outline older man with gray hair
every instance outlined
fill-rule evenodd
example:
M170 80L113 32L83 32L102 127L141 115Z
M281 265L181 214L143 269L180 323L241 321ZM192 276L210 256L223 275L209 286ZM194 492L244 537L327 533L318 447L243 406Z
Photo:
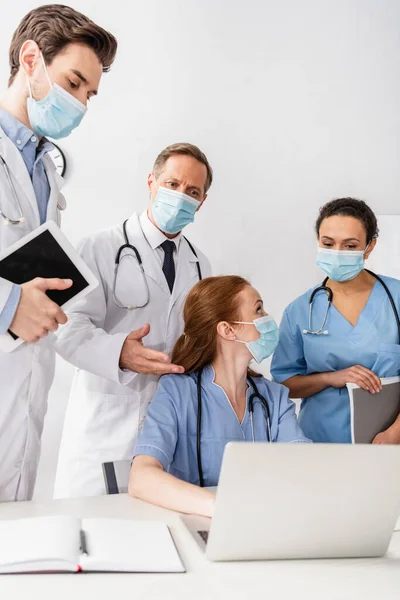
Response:
M83 241L81 248L82 257L99 279L101 285L68 313L69 321L57 335L56 350L67 360L77 367L67 409L58 463L55 488L55 497L88 496L105 493L101 463L132 458L138 431L145 416L146 409L154 394L159 377L166 373L182 373L184 368L170 363L169 354L183 329L182 311L186 295L197 281L211 274L208 259L183 236L182 231L194 218L206 199L212 180L212 170L205 155L195 145L180 143L168 147L160 153L148 178L151 206L140 215L133 214L125 223L90 236Z

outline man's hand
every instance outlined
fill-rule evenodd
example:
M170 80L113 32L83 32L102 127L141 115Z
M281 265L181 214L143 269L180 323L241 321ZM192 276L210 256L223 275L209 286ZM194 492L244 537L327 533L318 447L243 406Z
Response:
M64 290L70 288L72 284L72 280L35 278L35 279L26 283L21 285L22 291L19 304L13 320L10 326L9 330L17 336L27 342L36 342L41 338L47 336L48 332L57 330L59 324L65 324L67 321L67 317L60 307L46 295L46 290Z
M170 363L170 358L167 354L147 348L143 345L142 340L150 332L150 325L146 323L143 327L130 333L127 337L122 348L120 358L120 368L143 374L152 374L161 375L171 373L183 373L185 368Z

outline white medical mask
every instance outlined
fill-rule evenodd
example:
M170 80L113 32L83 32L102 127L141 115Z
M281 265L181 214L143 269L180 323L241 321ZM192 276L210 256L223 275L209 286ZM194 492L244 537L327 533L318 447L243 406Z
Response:
M52 84L41 52L40 54L46 76L50 87L50 91L44 99L40 101L34 100L29 79L28 80L29 96L27 100L27 107L30 123L33 130L38 136L47 136L57 140L68 136L81 122L88 108L63 88L56 83Z
M157 226L160 230L168 234L175 234L180 232L185 227L194 221L195 214L201 202L183 193L160 186L155 200L152 206L151 211Z
M274 353L279 341L279 328L272 316L268 315L256 319L250 322L235 322L233 323L248 325L254 325L260 334L259 339L249 342L236 339L237 342L244 343L257 363L260 363Z
M354 279L364 268L365 256L369 246L369 243L364 251L357 251L337 250L318 247L317 252L317 264L324 273L333 281L342 282Z

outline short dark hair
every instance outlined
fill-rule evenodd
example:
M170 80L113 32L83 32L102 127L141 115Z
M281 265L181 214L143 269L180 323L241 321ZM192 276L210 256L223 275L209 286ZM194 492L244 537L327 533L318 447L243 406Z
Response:
M377 218L372 210L363 200L347 197L332 200L320 208L319 215L315 225L315 229L317 236L319 235L320 227L324 219L335 215L350 216L357 219L362 223L366 233L367 243L370 243L373 239L378 237L379 233Z
M195 145L188 143L176 143L167 147L160 153L156 159L153 167L153 171L156 177L158 177L168 159L172 156L177 155L183 155L190 156L206 166L207 172L205 187L205 192L207 192L211 185L213 180L213 171L205 154Z
M115 58L117 47L117 40L112 34L96 24L83 14L68 6L56 4L50 4L41 6L29 12L21 21L12 38L9 51L10 76L8 86L12 84L20 66L19 56L22 45L29 40L35 41L39 46L46 64L50 64L54 58L58 54L68 45L74 43L84 44L92 49L98 58L103 68L103 72L108 72Z

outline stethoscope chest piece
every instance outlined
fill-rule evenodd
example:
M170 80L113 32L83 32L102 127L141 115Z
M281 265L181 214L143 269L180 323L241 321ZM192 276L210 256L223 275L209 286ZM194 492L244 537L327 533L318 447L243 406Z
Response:
M308 334L313 335L328 335L328 330L324 329L326 324L329 312L330 307L333 299L333 293L330 287L326 286L327 277L322 284L322 285L314 289L310 297L309 304L309 308L308 329L303 329L302 333L306 335ZM319 329L315 330L312 329L312 314L314 302L316 295L323 290L327 296L327 304L324 316L323 321Z

